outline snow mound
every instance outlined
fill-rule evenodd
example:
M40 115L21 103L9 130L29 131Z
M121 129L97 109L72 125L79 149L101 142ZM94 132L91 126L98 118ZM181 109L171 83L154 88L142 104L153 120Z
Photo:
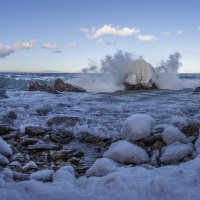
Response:
M161 163L168 164L176 163L177 162L181 160L193 152L193 148L192 148L191 144L182 144L178 142L171 144L165 147L164 146L162 150L162 154L160 158Z
M24 171L28 171L34 169L38 169L38 167L35 162L31 161L27 163L22 167L23 172Z
M75 174L74 170L72 166L64 166L62 167L55 172L53 176L53 182L68 182L73 183L75 180Z
M4 156L8 157L12 155L12 151L9 145L0 137L0 154L4 155Z
M123 138L128 140L130 141L134 141L145 138L146 137L150 135L151 130L153 126L154 120L150 115L144 114L135 114L125 120L124 124L121 130L121 134Z
M97 176L99 177L104 176L110 173L111 172L115 171L117 168L118 164L108 158L101 158L97 159L94 163L86 172L86 176L89 177L93 176Z
M52 170L41 170L36 172L35 172L31 174L29 179L32 180L32 179L34 180L41 181L45 182L53 180L52 179L52 175L53 177L54 171Z
M119 163L124 163L128 164L135 163L142 163L147 162L149 161L149 157L145 150L138 146L124 140L122 140L111 144L111 145L108 150L104 153L103 157L112 159L113 160Z
M175 142L186 143L188 142L188 139L179 129L172 126L171 126L167 128L163 131L162 135L163 141L167 144L171 144Z

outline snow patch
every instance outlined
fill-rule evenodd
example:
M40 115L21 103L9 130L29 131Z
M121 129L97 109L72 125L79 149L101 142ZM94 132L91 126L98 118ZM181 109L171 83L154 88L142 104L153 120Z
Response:
M4 155L4 156L8 157L12 155L12 151L9 145L0 137L0 154Z
M34 180L41 181L45 182L53 180L52 179L52 175L53 177L54 171L52 170L41 170L36 172L35 172L31 174L29 179L32 180L32 179Z

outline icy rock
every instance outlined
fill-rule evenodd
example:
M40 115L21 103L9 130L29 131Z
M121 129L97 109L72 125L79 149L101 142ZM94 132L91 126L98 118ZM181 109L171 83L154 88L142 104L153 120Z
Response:
M12 170L18 171L22 169L22 167L21 163L18 162L18 161L14 161L10 163L9 166L10 166Z
M171 126L171 127L166 128L163 132L162 135L163 141L167 144L171 144L175 142L186 143L188 142L188 140L186 136L177 128Z
M74 170L72 166L64 166L62 167L55 172L53 176L53 182L74 182L75 180L75 174Z
M160 155L159 150L154 150L152 155L150 159L150 163L154 165L157 165L159 162L159 157Z
M188 123L185 117L175 115L171 117L171 121L173 125L179 128L181 128L188 125Z
M9 145L0 137L0 154L4 155L4 156L8 157L12 155L12 151Z
M37 143L38 140L35 138L31 138L28 136L22 136L24 137L20 137L20 144L26 146Z
M121 134L123 138L132 141L134 141L145 138L145 137L149 136L153 125L154 120L150 115L144 114L135 114L125 120L124 124L121 130Z
M38 167L36 163L32 161L31 161L27 163L22 167L22 170L25 172L27 172L31 170L38 170Z
M122 140L111 144L111 145L108 150L104 153L103 157L112 159L113 160L119 163L124 163L128 164L135 163L140 163L147 162L149 161L149 157L145 150L138 146L124 140Z
M160 158L161 163L166 164L172 164L177 162L181 160L193 152L193 149L191 145L189 144L182 144L178 142L171 144L165 147L164 146L162 150L162 154Z
M11 161L16 161L20 162L20 163L25 161L25 156L21 153L15 153L17 154L13 154L11 158Z
M200 133L195 143L196 153L199 154L200 154Z
M199 87L195 88L195 90L193 92L193 94L200 94L200 87Z
M52 180L52 175L53 177L54 171L52 170L42 170L35 172L31 174L29 179L32 180L32 179L35 180L40 181L47 182Z
M104 176L116 170L118 165L117 163L112 160L108 158L100 158L98 159L94 162L94 163L86 172L86 176L89 177L93 176L97 176L99 177Z
M12 181L13 179L13 174L12 170L11 170L7 168L2 169L4 170L0 170L0 175L2 175L4 180L7 181Z
M34 126L27 126L25 129L25 134L30 136L33 137L31 136L35 137L34 136L44 135L44 134L46 131L46 129L42 127Z
M9 160L4 156L0 154L0 166L4 166L8 164L9 162Z

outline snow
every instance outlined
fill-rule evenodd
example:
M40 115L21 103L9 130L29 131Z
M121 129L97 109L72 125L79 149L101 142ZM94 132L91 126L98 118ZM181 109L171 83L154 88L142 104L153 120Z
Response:
M160 158L161 163L168 164L176 163L177 162L184 158L193 152L193 149L191 144L182 144L178 142L173 143L165 147L161 150L162 154Z
M145 150L138 146L134 144L131 144L131 143L124 140L123 140L116 142L111 144L111 145L108 150L104 153L103 157L112 159L112 160L117 162L120 163L142 163L147 162L149 161L149 157Z
M7 165L9 162L9 160L4 156L0 154L0 165Z
M162 135L163 141L167 144L171 144L175 142L187 143L188 141L188 139L179 129L172 126L171 126L167 128L163 131Z
M4 155L4 156L8 157L12 155L12 151L9 145L0 137L0 154Z
M33 180L41 181L45 181L43 182L49 181L51 180L54 173L54 171L52 170L42 170L35 172L30 175L30 180L35 179Z
M200 154L200 133L195 143L196 152L199 154ZM200 130L199 129L199 131L200 131Z
M87 177L96 176L104 176L114 171L116 171L116 170L118 166L119 165L112 160L108 158L100 158L98 159L97 159L93 165L86 171L86 175Z
M24 171L28 171L34 169L38 169L38 167L35 162L31 161L27 163L22 167L23 172Z
M128 140L131 141L135 141L146 137L150 135L151 130L153 126L154 120L150 115L146 114L135 114L130 117L126 119L121 130L121 134L123 138Z

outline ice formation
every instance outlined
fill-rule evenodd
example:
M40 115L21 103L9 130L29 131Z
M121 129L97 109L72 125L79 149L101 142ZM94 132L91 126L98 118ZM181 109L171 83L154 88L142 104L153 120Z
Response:
M7 157L7 156L11 156L12 155L12 151L9 145L0 137L0 154L1 154Z

